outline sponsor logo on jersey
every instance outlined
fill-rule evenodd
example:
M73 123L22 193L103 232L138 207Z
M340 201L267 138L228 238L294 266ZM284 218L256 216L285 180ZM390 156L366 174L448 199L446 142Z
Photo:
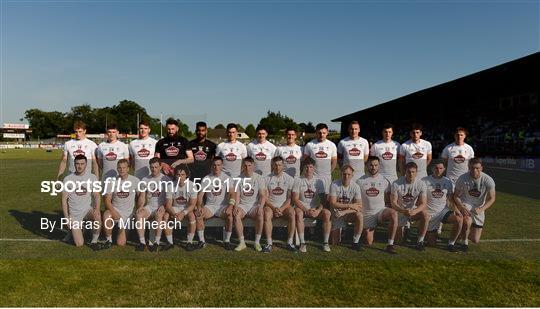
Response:
M117 158L117 154L113 152L110 152L106 154L105 157L107 161L115 161Z
M304 196L306 199L310 199L314 198L315 194L315 192L309 188L305 191L304 192Z
M376 188L374 187L372 187L366 190L366 195L372 197L378 196L380 191Z
M464 157L460 154L455 157L454 158L454 162L460 164L465 162L466 161L465 157Z
M156 191L151 192L151 197L159 197L159 196L161 192L158 190L154 190Z
M352 156L358 156L362 153L361 152L358 148L355 147L349 150L349 155Z
M242 190L242 191L244 195L245 196L249 197L253 196L255 192L253 188L250 188L252 189L248 191Z
M166 155L170 157L174 157L178 155L180 150L176 147L171 145L172 146L167 147L165 150Z
M407 204L408 204L414 201L414 196L413 198L412 194L408 193L402 197L403 202Z
M139 157L144 158L148 157L150 155L150 151L148 149L144 148L140 149L137 153Z
M87 191L86 187L84 186L82 186L76 190L75 193L77 196L81 196L86 195Z
M199 161L203 161L206 160L207 156L207 154L202 150L198 150L200 151L196 152L194 156L195 160Z
M124 192L122 191L118 192L116 192L116 196L119 198L125 198L129 197L129 191Z
M413 154L412 157L412 158L417 159L419 159L423 157L423 153L419 152L417 152Z
M262 152L260 152L256 154L255 157L258 161L265 161L267 156Z
M175 200L177 204L182 205L186 205L187 203L187 199L183 196L178 196Z
M341 196L338 198L338 202L341 203L346 204L350 203L350 198L346 196Z
M225 159L228 161L236 161L237 157L236 154L235 154L231 152L229 153L225 156Z
M73 152L73 156L75 157L79 155L84 155L85 157L85 153L82 149L78 149Z
M215 187L215 189L211 191L211 192L213 196L217 196L221 195L222 190L217 190Z
M292 154L288 156L285 160L286 163L289 164L295 164L297 159L294 155L292 155Z
M478 197L482 194L481 193L478 189L474 188L468 191L469 195L477 198Z
M328 157L327 153L323 151L318 151L320 152L315 153L315 157L318 158L326 158Z
M388 151L387 151L382 154L382 158L385 160L392 160L393 158L393 153Z
M273 189L272 192L273 195L281 195L285 192L284 191L281 187L277 187Z
M444 191L443 191L439 188L435 188L437 189L434 189L431 193L434 198L442 198L444 195Z

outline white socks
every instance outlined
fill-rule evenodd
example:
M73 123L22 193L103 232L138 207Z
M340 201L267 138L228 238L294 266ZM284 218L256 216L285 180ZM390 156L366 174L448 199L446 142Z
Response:
M327 243L329 242L330 233L326 233L328 234L324 234L324 241L322 242Z
M97 234L92 234L92 239L91 243L97 243L100 235L99 231Z
M143 236L144 237L139 237L139 239L140 243L145 244L146 244L145 237Z
M173 244L173 236L172 234L170 235L166 235L166 237L167 241L171 244Z
M394 240L392 239L388 239L388 245L393 245L394 244Z
M205 242L204 231L205 230L200 230L202 231L197 231L198 237L199 237L199 241L204 242Z
M227 232L226 230L224 238L224 242L230 242L230 237L231 239L232 232Z
M112 243L112 235L108 235L107 237L106 235L106 240Z
M304 234L302 233L303 234L298 234L299 236L300 243L303 244L305 243Z
M192 243L193 242L194 234L195 233L191 233L187 234L187 241L188 243Z
M256 234L255 237L255 243L258 244L260 243L261 235L262 234Z
M361 235L362 234L357 234L359 235L354 235L353 238L353 243L358 243L360 239Z
M418 242L423 242L424 241L424 237L426 236L423 235L418 237Z

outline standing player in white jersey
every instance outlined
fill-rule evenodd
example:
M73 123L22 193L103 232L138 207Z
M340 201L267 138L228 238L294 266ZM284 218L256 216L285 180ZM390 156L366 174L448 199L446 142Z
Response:
M304 217L309 218L322 220L323 234L323 251L330 252L329 239L331 228L331 212L324 208L324 204L327 199L323 180L314 178L314 171L315 161L310 158L306 158L303 167L304 172L302 177L295 179L291 195L292 202L295 207L296 219L296 226L300 241L300 246L299 251L303 253L307 252L304 236L305 225L304 224Z
M382 131L382 140L378 141L371 146L370 152L370 156L375 156L379 158L380 164L380 172L391 184L398 179L397 172L397 161L400 144L392 139L393 133L393 125L389 123L384 123Z
M196 214L197 226L197 232L199 239L197 246L197 250L206 247L204 232L205 227L204 222L214 216L225 220L225 233L232 234L233 224L233 212L236 200L236 193L233 188L235 184L229 176L222 171L223 165L223 159L219 157L212 158L211 173L201 180L202 189L198 194Z
M226 128L227 136L227 142L222 142L217 146L216 151L216 156L223 158L223 172L224 172L231 177L239 177L241 170L242 164L242 160L247 157L247 150L245 145L237 140L238 132L237 125L233 123L229 123Z
M365 174L364 167L369 155L369 142L365 139L359 136L360 132L360 125L358 121L352 121L349 125L348 132L349 130L349 136L341 140L338 144L337 149L338 163L340 167L344 165L350 165L354 168L354 173L352 181L355 182L359 178Z
M329 193L329 202L330 206L334 211L334 220L354 222L354 231L352 249L358 251L363 250L360 241L363 228L363 223L362 202L360 188L357 184L352 181L354 170L350 165L344 165L341 170L341 179L332 182Z
M455 212L451 210L453 198L453 184L450 179L444 176L445 168L443 161L437 161L432 168L432 175L424 177L422 180L425 182L427 191L427 210L429 217L427 240L429 246L435 246L437 238L437 231L441 222L453 224L447 248L451 252L457 252L455 244L462 227L463 218L459 212Z
M290 127L285 130L286 138L286 145L278 147L276 151L276 155L282 158L284 162L285 168L285 172L289 175L294 178L300 176L300 168L302 156L303 151L301 147L296 144L296 140L297 134L296 129Z
M100 230L101 217L100 206L101 197L99 192L91 192L94 186L90 183L98 181L97 176L86 171L87 163L87 158L81 154L75 156L74 161L75 171L64 178L64 189L69 182L70 189L74 183L76 189L72 192L62 191L61 204L64 217L68 219L72 236L76 246L80 247L84 245L84 238L82 228L88 228L89 222L93 231L90 247L94 250L102 249L98 241ZM93 187L88 187L89 184Z
M463 250L467 252L469 239L474 243L479 243L485 220L485 211L493 205L496 199L495 183L491 177L483 172L483 165L480 158L473 158L469 160L469 172L459 177L456 183L454 198L457 210L461 212L464 216L464 222L461 234L463 242Z
M86 171L89 175L91 172L99 178L99 169L95 154L97 146L94 142L86 138L86 125L81 121L75 121L73 128L75 133L75 138L65 143L63 152L57 175L57 180L59 180L64 173L67 165L70 173L74 173L75 171L74 158L79 155L83 155L87 158Z
M467 132L465 128L461 127L457 127L455 131L454 137L455 141L445 147L441 155L441 158L446 161L447 167L447 171L446 176L455 184L458 178L462 175L467 173L468 169L468 161L472 158L474 158L474 149L468 144L464 142L467 136Z
M288 231L287 250L294 252L298 252L293 243L293 241L296 229L295 224L295 212L291 205L291 193L294 182L294 178L284 172L283 158L279 157L272 158L272 172L266 179L266 185L268 193L264 209L264 225L265 235L267 239L267 245L263 248L263 252L267 253L272 251L273 242L272 239L272 231L273 227L272 220L278 218L286 218Z
M256 130L257 139L250 142L247 146L247 155L255 159L255 172L265 177L271 173L271 159L275 156L276 150L276 146L270 142L266 140L268 132L265 126L259 125Z
M196 228L196 220L194 212L197 200L197 192L193 182L189 181L190 172L188 166L184 164L176 166L174 173L175 177L174 182L174 187L172 191L168 190L166 194L166 204L165 209L167 213L164 218L172 221L176 220L180 222L186 218L188 222L187 233L187 242L185 247L187 251L192 251L197 248L193 244L193 240ZM165 230L165 234L167 242L163 247L164 251L173 247L173 239L172 230L168 226ZM159 246L159 238L156 239Z
M134 170L134 174L137 178L142 179L150 174L149 165L149 160L155 156L155 146L158 141L149 136L150 130L150 123L146 120L142 120L139 124L139 138L134 140L130 142L129 146L130 158L130 162Z
M129 159L129 153L128 146L124 143L118 139L118 130L116 124L109 124L107 127L107 140L99 144L96 154L98 164L102 171L101 174L103 180L110 177L117 177L117 172L116 170L117 166L117 162L122 159Z
M405 176L401 177L392 184L391 189L391 206L399 213L398 218L398 238L402 237L402 228L409 221L419 221L418 234L418 241L415 249L421 251L425 251L424 239L427 232L429 217L427 212L426 199L426 185L421 179L417 178L417 172L418 168L415 162L410 162L405 165Z
M337 164L337 149L334 143L326 138L328 134L328 129L327 125L323 123L319 123L316 127L316 138L308 143L307 144L304 149L304 158L310 157L315 160L315 177L323 180L325 184L325 191L328 191L331 183L331 175Z
M163 222L165 214L166 194L168 189L166 183L171 181L171 179L161 173L161 160L156 157L149 160L150 174L142 179L140 196L137 205L136 215L137 225L137 231L139 238L139 243L136 247L136 251L144 251L146 247L145 233L146 223L147 220L152 219L152 221ZM160 225L157 225L155 237L156 242L160 239L162 230ZM150 251L155 251L159 250L159 243L153 244L152 240L150 240Z
M410 133L411 138L401 145L400 148L398 158L401 172L405 173L404 169L406 163L413 162L417 165L418 169L416 177L419 180L427 175L427 169L432 159L432 147L431 142L421 139L422 133L422 126L416 123L412 125Z
M380 224L388 221L388 243L386 247L386 252L393 254L397 253L394 246L394 241L398 225L398 217L397 212L393 209L384 206L389 204L391 183L383 175L379 173L380 169L380 159L374 156L370 156L367 161L368 173L360 178L356 182L360 188L361 192L363 211L364 240L366 245L371 246L373 242L375 228Z
M107 240L103 245L103 249L109 249L112 245L112 234L115 223L117 223L119 228L117 238L117 244L124 247L126 243L126 227L130 225L137 200L139 196L138 187L139 179L129 174L129 163L127 159L120 159L117 163L117 171L118 175L116 184L111 184L104 197L104 201L106 209L103 215L103 219L104 233Z
M239 184L235 180L235 186L239 185L236 191L235 206L233 211L235 228L240 242L234 250L240 251L246 248L244 237L242 220L247 216L255 221L255 240L254 247L257 252L263 251L260 242L263 229L264 213L264 206L268 194L264 177L254 172L255 168L254 160L250 157L246 157L242 162L242 171ZM226 233L225 245L225 249L229 250L233 248L230 245L230 233Z

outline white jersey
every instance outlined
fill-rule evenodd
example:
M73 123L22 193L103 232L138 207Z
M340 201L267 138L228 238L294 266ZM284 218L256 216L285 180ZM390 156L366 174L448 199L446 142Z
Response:
M468 161L472 158L474 158L474 151L472 147L466 143L460 146L453 143L446 146L442 152L441 157L448 160L447 172L446 173L447 177L451 179L454 183L460 176L468 172Z
M358 201L361 201L361 192L360 188L356 183L352 182L347 187L343 186L341 178L331 183L329 195L337 198L337 203L348 204L353 204L355 199Z
M264 191L266 187L266 183L264 177L258 174L254 173L253 175L249 177L241 175L241 182L239 186L240 194L240 198L239 205L242 206L252 207L259 201L260 192ZM251 189L246 185L244 188L244 184L251 184Z
M391 189L391 193L397 195L398 199L398 204L402 207L407 209L411 209L416 208L416 203L419 197L422 196L425 198L427 194L426 184L420 179L416 178L413 183L406 183L406 177L402 176L392 184Z
M140 180L136 177L132 175L128 175L127 179L124 180L118 177L115 184L110 184L108 190L107 188L107 193L111 193L111 202L114 208L121 213L122 216L128 216L132 214L135 207L138 184ZM129 186L124 184L124 183L129 184ZM123 186L127 186L124 189Z
M299 177L301 173L300 166L303 151L301 147L295 144L296 145L290 146L286 145L278 147L276 151L276 157L280 157L283 159L285 167L285 172L292 177Z
M118 140L114 143L104 142L100 143L96 152L96 158L101 162L102 172L102 179L104 179L117 176L117 162L121 159L129 159L129 153L128 146L124 143Z
M379 174L375 177L368 174L364 175L356 181L361 190L361 194L363 209L363 214L370 215L378 213L381 210L385 209L385 194L390 193L390 182L383 175Z
M247 145L247 155L253 158L255 163L255 172L263 176L268 176L271 172L271 161L275 154L276 150L276 146L268 141L261 143L256 140L254 140Z
M292 190L292 192L298 193L299 199L303 205L307 209L313 209L318 207L321 203L320 196L326 194L325 190L325 186L323 180L313 177L310 180L304 177L296 178Z
M449 208L448 201L448 196L453 193L453 184L451 180L447 177L435 178L431 175L421 179L425 182L427 191L427 210L430 217L435 215L439 213L445 209L445 208Z
M87 159L87 163L86 172L91 174L92 170L93 157L97 148L97 144L87 138L79 140L73 139L65 143L64 148L64 155L66 155L68 159L68 168L71 173L75 173L74 158L78 155L84 155Z
M146 192L146 196L145 207L148 207L150 210L155 211L160 207L165 205L166 199L166 191L172 191L172 188L164 182L169 182L172 180L170 178L162 174L152 178L151 174L145 177L140 181L144 183L141 188L143 192ZM177 182L173 182L175 187Z
M392 140L387 143L382 140L380 140L373 144L370 150L370 155L378 157L380 161L380 173L388 179L396 180L398 178L397 173L397 158L400 145L399 143Z
M189 201L190 199L194 198L196 199L198 194L195 188L194 183L187 179L182 186L179 186L183 183L180 183L177 188L176 186L174 191L166 191L166 198L172 200L172 207L178 207L184 209L188 207Z
M321 142L315 139L306 144L304 150L304 154L310 157L315 160L315 176L321 178L331 179L331 160L333 157L337 157L337 147L332 141L328 140Z
M242 159L247 158L247 150L245 145L238 141L233 142L235 143L227 142L223 142L218 145L216 149L216 156L223 158L223 172L232 177L239 177L241 170Z
M405 163L415 162L418 166L416 179L420 179L427 176L427 156L432 154L432 147L431 143L425 140L421 139L417 143L413 143L411 139L402 144L398 153L405 158Z
M142 179L150 174L149 164L149 160L154 157L155 151L155 146L157 142L154 138L148 137L145 139L136 139L130 142L129 147L129 152L133 161L134 165L134 174L137 178Z
M482 172L479 178L475 179L471 177L470 173L466 173L459 177L457 181L455 187L456 195L459 191L460 197L462 202L470 205L473 207L480 207L484 205L487 195L490 190L495 190L495 183L493 179L488 175Z
M81 175L77 175L73 173L65 177L63 181L64 185L68 182L74 182L76 185L76 190L72 192L68 192L67 197L67 201L69 213L70 217L75 218L83 218L86 213L92 208L92 191L91 193L92 187L88 187L87 181L95 182L99 181L95 175L88 172L86 172ZM71 188L71 184L69 187Z
M218 176L211 174L204 177L201 182L202 188L204 192L204 205L212 207L213 206L217 207L218 206L228 205L227 195L234 187L236 183L233 183L233 180L226 174L223 172Z
M352 166L354 170L352 181L355 181L359 178L365 174L364 168L365 164L364 158L369 155L369 144L367 140L361 137L357 139L352 139L348 137L341 140L338 144L337 149L337 153L341 156L343 161L343 165L348 164Z
M278 176L272 173L266 179L266 186L269 194L268 197L269 201L276 207L281 207L285 202L290 195L290 191L292 191L293 186L294 182L294 178L287 174L283 172L281 176Z

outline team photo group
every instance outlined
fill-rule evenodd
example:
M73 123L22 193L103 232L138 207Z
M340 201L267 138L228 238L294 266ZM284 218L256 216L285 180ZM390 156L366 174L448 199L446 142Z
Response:
M107 126L107 140L97 145L86 137L86 125L82 122L74 123L75 138L65 143L56 180L83 184L78 190L71 192L64 190L61 195L62 214L70 223L91 221L92 236L88 246L95 250L111 249L115 231L115 245L126 246L129 230L135 229L139 239L134 250L156 252L168 250L176 246L172 235L175 229L187 229L187 239L184 248L189 251L206 248L205 223L219 217L224 228L222 244L225 250L241 251L247 248L244 231L247 219L254 228L253 250L269 253L273 247L273 226L277 220L287 227L286 249L292 252L307 252L305 232L307 222L316 222L322 231L322 243L318 247L325 252L331 251L331 234L352 224L353 232L351 250L361 251L373 243L375 230L378 226L387 230L387 242L384 252L398 254L397 245L410 238L409 230L415 225L417 231L412 248L422 251L436 246L443 224L451 227L446 248L450 252L467 251L469 242L479 243L487 211L495 201L495 184L492 178L484 173L481 159L474 156L474 149L465 142L467 130L461 127L455 128L454 141L445 147L440 157L432 160L432 147L429 141L422 139L422 126L414 123L410 128L410 139L401 144L393 139L393 124L382 125L380 139L372 144L360 136L360 123L353 121L348 126L349 136L336 143L328 139L328 127L323 122L317 125L314 139L301 146L295 128L284 130L284 145L275 145L267 139L269 131L263 126L256 127L256 138L246 145L238 140L238 126L231 123L226 126L226 140L217 144L207 139L207 123L197 122L195 132L196 138L190 141L179 135L179 123L172 118L166 121L166 136L159 140L150 137L150 123L144 120L139 123L139 137L127 144L119 140L117 127L113 124ZM84 247L84 228L71 224L65 241ZM124 182L130 186L115 185L103 193L90 190L83 183L94 182L110 183L112 177L118 185ZM141 183L156 183L153 189ZM183 223L179 225L166 225L171 221ZM177 184L173 187L162 185L168 182ZM233 244L231 238L234 232L237 240ZM131 226L125 222L138 223Z

